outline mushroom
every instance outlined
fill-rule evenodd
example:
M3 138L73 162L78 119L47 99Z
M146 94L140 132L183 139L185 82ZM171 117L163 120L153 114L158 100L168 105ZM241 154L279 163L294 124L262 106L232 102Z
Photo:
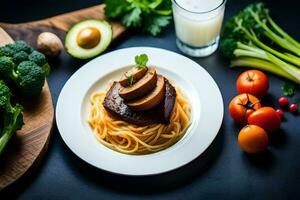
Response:
M155 88L149 93L139 99L137 99L127 102L127 106L131 109L137 111L143 111L148 110L153 108L163 101L164 97L165 81L164 77L160 75L157 75L157 83Z
M37 39L37 49L44 54L49 57L54 57L58 56L61 52L63 48L63 46L62 42L58 36L50 32L44 32L40 34Z
M140 80L135 83L130 87L122 87L119 92L119 94L123 99L127 100L131 100L142 96L148 93L154 89L156 85L157 81L157 77L156 70L153 68L149 68L146 74Z

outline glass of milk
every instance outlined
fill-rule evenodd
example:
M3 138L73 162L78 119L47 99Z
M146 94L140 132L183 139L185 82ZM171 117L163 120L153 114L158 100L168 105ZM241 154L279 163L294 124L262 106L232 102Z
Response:
M178 48L184 53L188 55L198 57L202 57L210 55L217 49L218 45L220 32L224 15L225 5L226 0L172 0L174 21L175 25L176 37L177 35L176 41Z

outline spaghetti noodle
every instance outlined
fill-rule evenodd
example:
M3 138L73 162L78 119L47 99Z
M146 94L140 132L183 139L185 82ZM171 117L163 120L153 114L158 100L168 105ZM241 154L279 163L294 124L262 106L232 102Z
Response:
M89 121L90 126L92 127L96 137L102 144L112 149L122 153L131 154L146 154L156 152L168 148L179 140L183 136L190 124L191 119L190 114L191 110L188 101L180 89L176 88L177 95L172 115L169 124L164 124L158 123L145 126L139 126L116 119L109 115L102 104L107 92L96 92L91 95L91 105Z

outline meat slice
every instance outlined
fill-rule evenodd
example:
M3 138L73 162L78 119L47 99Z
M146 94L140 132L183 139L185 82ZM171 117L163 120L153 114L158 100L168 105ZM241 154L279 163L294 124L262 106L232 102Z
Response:
M148 71L148 67L144 67L140 69L139 69L135 66L134 65L131 69L124 74L119 82L123 87L127 87L128 85L128 83L129 79L127 75L128 75L128 74L132 76L134 81L133 83L135 83L135 82L140 80L147 72Z
M149 68L145 76L144 76L138 81L131 86L129 87L122 87L119 92L119 94L123 99L127 100L131 100L142 96L146 94L155 88L157 80L157 76L155 68Z
M135 111L144 111L152 109L164 100L165 83L165 79L163 76L159 75L157 77L157 82L156 86L152 91L145 95L140 98L132 100L133 101L126 102L129 108Z
M170 118L172 114L176 98L176 92L175 88L171 85L167 79L165 79L165 89L164 100L158 105L152 109L147 111L140 112L131 110L125 103L123 98L119 97L119 91L121 86L118 82L114 82L113 84L107 93L103 103L103 105L108 112L114 117L121 120L134 124L142 126L151 124L156 123L162 123L167 124L170 122Z

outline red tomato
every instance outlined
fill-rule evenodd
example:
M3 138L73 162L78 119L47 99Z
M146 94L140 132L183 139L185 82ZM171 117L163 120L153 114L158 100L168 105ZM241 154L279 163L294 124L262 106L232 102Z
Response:
M258 126L254 125L246 125L239 133L238 138L238 142L242 150L243 149L245 152L250 153L257 153L263 151L267 148L268 142L268 136L265 130L262 128Z
M269 81L267 76L262 72L258 70L248 70L239 75L239 76L236 83L237 90L239 94L244 93L248 93L253 95L260 99L261 98L267 94L269 86Z
M251 125L255 125L259 126L264 129L267 133L271 133L279 129L280 128L281 120L274 109L270 107L263 107L253 112L248 118L248 123Z
M232 99L229 105L229 112L234 121L240 124L246 124L247 122L247 120L250 114L261 107L261 105L258 99L254 96L250 94L242 94L238 95Z

